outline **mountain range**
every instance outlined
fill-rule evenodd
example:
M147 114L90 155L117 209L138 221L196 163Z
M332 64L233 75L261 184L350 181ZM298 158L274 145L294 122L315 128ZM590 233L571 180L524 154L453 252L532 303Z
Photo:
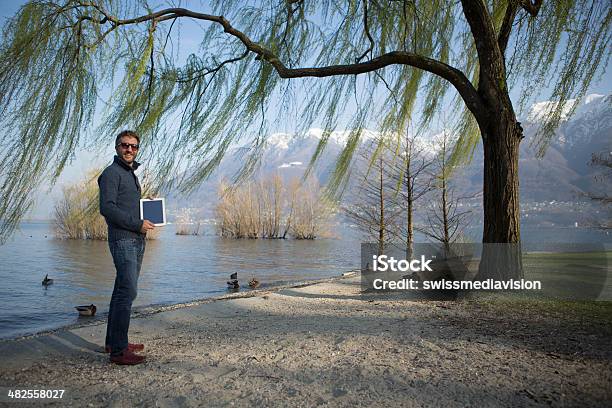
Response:
M610 180L597 179L603 170L589 164L593 153L612 155L612 95L601 95L593 94L585 97L572 116L562 115L562 122L542 158L537 157L533 141L537 128L553 102L540 102L531 106L525 118L520 118L525 136L520 148L519 169L521 202L523 206L538 203L572 203L589 201L583 195L588 192L610 191ZM278 133L268 136L258 171L263 175L278 172L285 179L302 176L323 133L322 129L311 129L304 135ZM244 160L237 149L223 160L215 174L188 197L173 197L177 207L211 207L216 199L216 189L221 178L231 179L239 170ZM314 173L322 185L326 183L334 167L335 162L347 139L349 133L338 131L331 134L325 150L317 163ZM460 191L473 193L482 189L482 145L475 149L472 161L457 173L456 185ZM433 155L437 146L429 139L422 139L418 142ZM376 132L365 131L361 143L376 137Z

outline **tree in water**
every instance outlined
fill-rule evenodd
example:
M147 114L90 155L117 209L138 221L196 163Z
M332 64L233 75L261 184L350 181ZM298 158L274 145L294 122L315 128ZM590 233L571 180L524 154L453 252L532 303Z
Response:
M511 87L519 87L519 109L542 89L552 88L552 104L535 142L542 153L566 108L575 109L595 75L605 67L610 55L612 10L604 0L449 0L315 2L288 0L249 5L233 0L213 1L209 13L175 7L151 10L145 2L90 0L30 1L5 25L0 46L0 108L6 136L2 143L0 216L2 233L10 232L27 209L32 189L44 180L54 182L77 147L86 139L100 90L122 73L102 127L95 132L101 145L116 131L131 126L143 135L143 151L158 158L160 187L168 186L187 160L192 170L179 186L187 191L212 172L231 145L244 136L251 146L239 177L251 172L261 154L269 126L279 118L298 117L297 128L304 130L314 123L322 123L325 130L310 164L315 165L340 117L348 117L349 137L329 185L333 191L342 191L354 151L365 128L374 124L383 133L400 132L413 115L419 93L424 97L419 123L425 128L443 105L448 89L454 88L456 107L464 107L459 126L462 137L456 147L455 161L469 157L480 138L484 146L483 171L484 243L520 244L518 170L518 146L524 136L509 94ZM198 21L203 27L201 49L178 67L180 39L173 30L184 20ZM493 262L521 275L520 251L510 251L507 258Z
M312 176L306 180L292 179L287 182L277 173L258 180L250 180L234 186L222 180L219 186L219 199L215 209L217 229L221 237L240 239L285 239L290 235L295 239L313 240L325 234L334 208L323 196L322 191L317 181Z

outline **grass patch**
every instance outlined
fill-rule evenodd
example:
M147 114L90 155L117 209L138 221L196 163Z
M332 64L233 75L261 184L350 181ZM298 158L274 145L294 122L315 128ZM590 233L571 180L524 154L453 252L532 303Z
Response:
M470 303L483 307L497 314L509 314L515 316L535 316L558 319L567 321L594 322L608 324L612 330L612 301L564 300L560 299L536 297L523 294L511 294L491 293L482 295L477 298L470 301Z

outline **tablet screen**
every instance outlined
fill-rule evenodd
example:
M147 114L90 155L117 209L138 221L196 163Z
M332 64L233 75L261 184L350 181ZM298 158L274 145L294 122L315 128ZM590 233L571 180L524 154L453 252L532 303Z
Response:
M157 226L166 225L165 203L163 198L156 198L154 199L141 199L140 202L141 215L141 219L146 219L150 221Z

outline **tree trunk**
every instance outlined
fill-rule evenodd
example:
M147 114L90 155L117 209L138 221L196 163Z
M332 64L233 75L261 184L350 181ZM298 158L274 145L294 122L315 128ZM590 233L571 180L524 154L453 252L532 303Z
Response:
M520 238L519 177L518 169L519 145L523 137L522 129L515 116L510 105L509 109L499 101L499 105L505 108L492 117L485 129L481 128L483 137L484 159L483 205L484 211L483 250L478 275L482 278L507 279L513 278L517 279L523 276L522 270Z
M412 170L411 166L412 162L412 144L410 143L408 135L406 133L406 148L405 152L406 154L405 181L407 196L407 212L406 227L407 231L406 242L406 260L411 260L413 253L413 243L414 239L413 234L413 202L414 198L413 191L413 185Z
M380 224L379 225L379 255L382 255L384 253L385 241L385 222L384 197L384 191L383 168L382 157L379 164L380 168L379 200L379 208L380 212L379 217Z
M442 173L442 202L441 209L442 211L443 243L446 253L450 253L450 240L449 231L448 210L447 196L446 175L447 169L443 166Z
M413 215L412 213L413 201L412 194L410 191L408 196L407 211L407 226L406 249L406 259L410 260L412 258L413 250L413 240L414 242L413 233L413 225L412 219Z

